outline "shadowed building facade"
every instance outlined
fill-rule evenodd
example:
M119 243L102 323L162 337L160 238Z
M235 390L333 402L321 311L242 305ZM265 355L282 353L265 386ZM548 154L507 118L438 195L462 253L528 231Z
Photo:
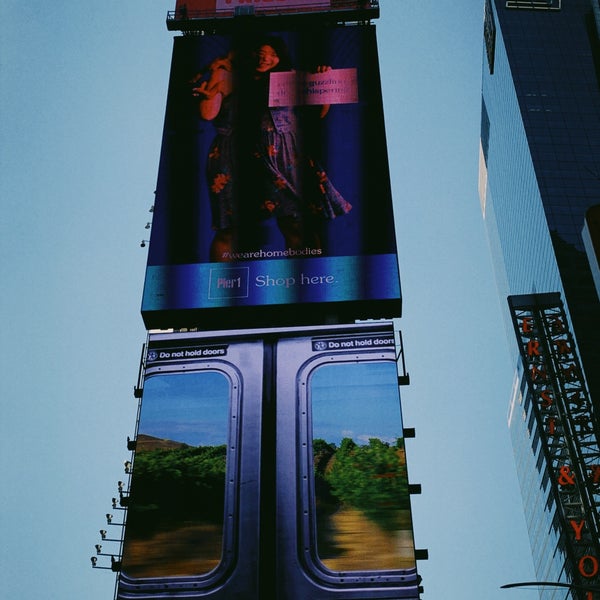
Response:
M547 1L485 0L479 192L510 346L516 368L509 420L537 579L598 586L598 485L595 468L598 461L598 414L600 399L600 302L594 281L593 224L593 207L600 202L600 7L597 0ZM586 591L545 588L540 593L545 600L563 598L591 598Z

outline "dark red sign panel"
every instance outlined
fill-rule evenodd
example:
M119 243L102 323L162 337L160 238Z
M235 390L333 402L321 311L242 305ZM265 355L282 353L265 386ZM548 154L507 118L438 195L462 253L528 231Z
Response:
M283 11L293 11L323 9L331 8L332 0L177 0L176 7L176 13L179 18L190 18L208 16L233 16L236 10L251 8L253 12L277 14ZM341 4L356 4L356 2L346 2ZM340 3L333 0L333 4Z

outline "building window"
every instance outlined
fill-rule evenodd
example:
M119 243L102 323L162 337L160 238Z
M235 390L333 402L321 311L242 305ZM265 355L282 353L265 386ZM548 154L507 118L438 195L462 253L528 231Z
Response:
M484 19L484 39L489 71L493 75L494 69L496 35L496 26L492 7L491 0L486 0L485 4Z
M507 0L506 4L506 8L513 9L545 10L560 10L562 0Z
M486 165L488 161L489 141L490 133L490 120L485 101L482 96L481 118L480 135L481 142L481 146Z

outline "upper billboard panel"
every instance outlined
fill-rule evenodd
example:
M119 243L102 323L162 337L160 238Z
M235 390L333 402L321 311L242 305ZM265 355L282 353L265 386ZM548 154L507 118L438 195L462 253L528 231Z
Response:
M327 319L350 320L400 316L400 288L375 33L372 26L271 33L199 36L183 36L175 39L142 310L148 329L198 326L204 328L316 324Z

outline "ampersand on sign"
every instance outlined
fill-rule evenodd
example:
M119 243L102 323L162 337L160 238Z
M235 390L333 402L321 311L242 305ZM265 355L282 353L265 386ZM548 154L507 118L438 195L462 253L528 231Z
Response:
M562 466L559 470L559 475L557 479L558 483L562 486L571 485L575 485L575 477L570 470L570 466Z

